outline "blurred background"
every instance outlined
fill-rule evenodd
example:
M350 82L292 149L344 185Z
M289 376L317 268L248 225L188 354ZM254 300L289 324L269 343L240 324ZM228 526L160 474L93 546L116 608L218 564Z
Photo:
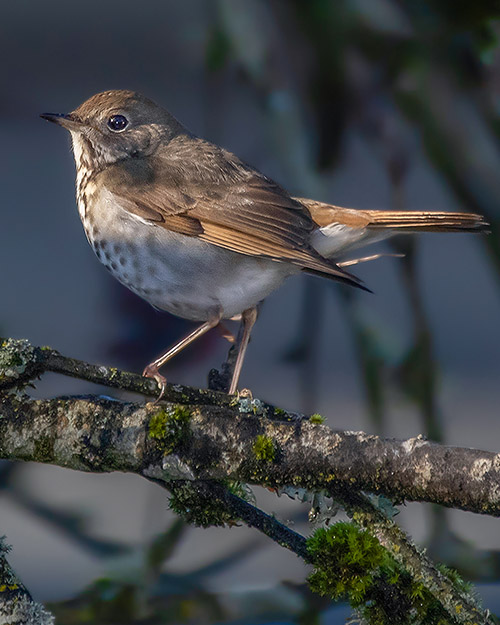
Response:
M295 194L356 208L392 208L476 211L492 222L491 235L422 235L373 250L405 252L405 259L387 258L355 268L375 294L360 293L311 277L295 277L264 302L240 382L257 397L287 409L322 413L332 427L403 437L423 434L436 441L497 451L500 445L500 237L497 222L500 215L500 8L497 0L274 0L98 1L20 0L2 5L0 131L2 145L0 233L1 298L0 334L51 346L70 356L138 371L191 327L187 322L157 312L119 285L97 261L85 239L74 201L74 166L67 134L37 118L40 112L69 112L98 90L135 88L165 106L192 131L231 150ZM184 526L169 510L165 492L135 475L85 475L49 466L1 463L0 468L0 532L13 547L10 562L37 599L50 603L61 623L342 623L350 610L310 597L303 584L308 569L295 557L245 527L203 530ZM455 567L476 583L488 609L500 611L500 543L497 519L409 503L398 517L406 530L437 559ZM166 367L168 380L206 387L208 371L223 362L228 344L214 331ZM307 505L255 489L258 504L308 535ZM36 387L37 396L111 391L49 374Z

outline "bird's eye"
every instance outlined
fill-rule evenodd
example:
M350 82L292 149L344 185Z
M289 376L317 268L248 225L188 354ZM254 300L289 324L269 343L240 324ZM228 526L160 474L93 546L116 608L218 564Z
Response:
M113 115L107 120L107 125L109 129L115 132L120 132L124 130L128 125L128 121L126 117L122 115Z

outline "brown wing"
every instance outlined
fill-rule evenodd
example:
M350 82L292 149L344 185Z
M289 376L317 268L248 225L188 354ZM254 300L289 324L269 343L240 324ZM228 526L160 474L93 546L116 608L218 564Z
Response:
M230 155L235 160L227 160L226 153L221 150L211 154L208 163L198 154L191 155L191 159L170 158L128 159L108 168L99 174L103 184L120 199L120 204L124 209L153 224L190 236L194 236L218 246L243 254L264 257L295 264L307 271L359 286L361 282L333 262L321 257L309 243L310 234L317 227L306 208L298 201L293 199L278 185L261 174L245 166Z

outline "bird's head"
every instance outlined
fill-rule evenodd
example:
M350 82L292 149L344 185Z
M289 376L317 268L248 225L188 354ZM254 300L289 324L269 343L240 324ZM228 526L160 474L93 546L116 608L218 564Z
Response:
M53 113L45 113L40 116L67 129L71 134L77 168L82 167L89 170L102 170L108 165L130 158L140 158L154 154L160 146L178 134L186 131L183 127L170 113L147 98L136 92L121 90L104 92L94 95L69 114Z

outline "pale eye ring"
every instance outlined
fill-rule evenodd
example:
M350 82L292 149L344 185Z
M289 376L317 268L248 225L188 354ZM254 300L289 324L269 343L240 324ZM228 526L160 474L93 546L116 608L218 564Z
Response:
M111 116L108 120L107 123L108 128L114 132L122 132L128 125L128 121L126 117L122 115L119 114Z

